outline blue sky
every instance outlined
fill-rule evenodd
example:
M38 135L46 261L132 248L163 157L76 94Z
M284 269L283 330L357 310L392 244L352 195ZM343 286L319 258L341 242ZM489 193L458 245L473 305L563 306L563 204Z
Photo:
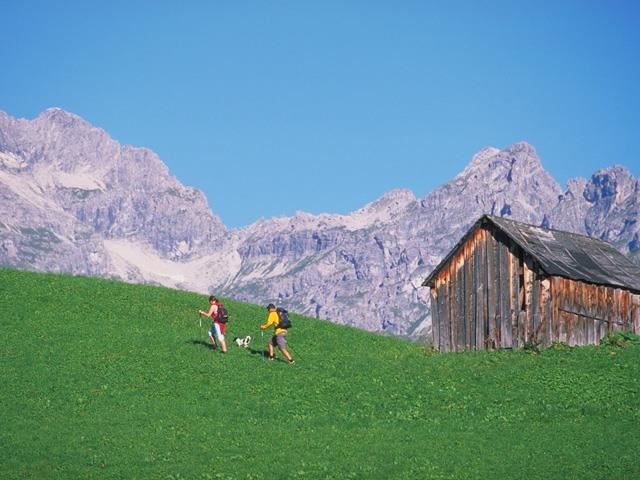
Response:
M292 214L296 211L350 213L394 188L409 188L420 198L464 169L474 153L487 146L503 148L523 139L535 146L546 169L563 185L570 178L590 175L601 168L620 163L640 176L640 2L630 0L572 1L262 1L113 1L107 2L0 0L2 35L0 42L0 109L15 117L33 118L47 108L56 106L77 114L106 131L119 142L153 149L181 182L203 190L213 211L230 227L246 226L260 218Z

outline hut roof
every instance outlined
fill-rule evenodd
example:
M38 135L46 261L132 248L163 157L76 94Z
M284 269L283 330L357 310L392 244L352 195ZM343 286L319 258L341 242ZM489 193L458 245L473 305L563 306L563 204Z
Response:
M640 292L640 266L637 265L607 242L586 236L563 231L547 229L484 214L469 230L453 249L424 281L422 286L432 286L436 276L477 228L490 224L500 230L538 262L545 273L551 276L558 276L600 285L619 287Z

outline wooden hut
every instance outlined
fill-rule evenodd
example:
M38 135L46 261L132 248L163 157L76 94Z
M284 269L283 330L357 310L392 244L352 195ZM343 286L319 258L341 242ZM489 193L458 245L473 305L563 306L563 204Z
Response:
M640 268L608 243L597 239L561 231L546 229L502 218L485 215L477 221L454 248L425 280L422 285L430 287L433 340L434 348L440 351L452 351L523 347L526 343L547 346L554 342L563 342L572 345L596 344L610 332L620 330L640 333Z

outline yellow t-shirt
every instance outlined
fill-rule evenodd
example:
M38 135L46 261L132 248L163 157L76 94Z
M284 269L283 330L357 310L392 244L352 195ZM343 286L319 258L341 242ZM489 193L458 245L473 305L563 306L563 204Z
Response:
M266 321L259 327L264 330L272 326L276 327L275 328L275 335L278 335L282 333L287 333L287 329L282 329L278 327L279 323L279 317L276 311L269 311Z

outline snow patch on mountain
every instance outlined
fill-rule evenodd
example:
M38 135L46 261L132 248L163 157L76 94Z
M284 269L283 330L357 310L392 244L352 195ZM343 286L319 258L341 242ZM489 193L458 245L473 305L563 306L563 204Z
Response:
M236 252L227 250L214 255L209 255L186 262L177 262L161 257L152 246L120 239L104 240L105 250L113 264L115 274L124 279L156 283L168 286L205 293L209 291L210 285L224 283L240 269L241 261Z
M15 170L21 170L27 167L27 163L19 156L10 152L0 152L0 165L6 169Z
M40 183L34 180L32 176L22 176L16 173L7 171L0 170L0 184L4 185L16 195L36 208L42 211L50 211L64 213L63 209L55 202L50 199L45 193Z
M64 188L86 190L106 190L105 183L95 178L91 172L90 174L90 167L86 165L84 171L69 173L57 171L52 175L52 177L56 185Z

